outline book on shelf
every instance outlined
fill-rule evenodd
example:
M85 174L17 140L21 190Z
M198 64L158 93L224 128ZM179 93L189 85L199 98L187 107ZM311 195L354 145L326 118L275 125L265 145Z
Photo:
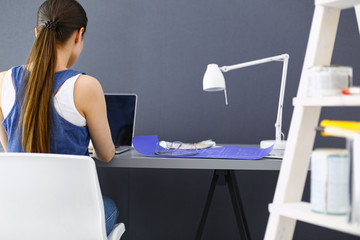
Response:
M330 137L342 137L348 139L353 139L356 135L360 133L360 122L356 121L347 121L327 120L322 120L319 127L317 127L317 130L320 131L323 136Z

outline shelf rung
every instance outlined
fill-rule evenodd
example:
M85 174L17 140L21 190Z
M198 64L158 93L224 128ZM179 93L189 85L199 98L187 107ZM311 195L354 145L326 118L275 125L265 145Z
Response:
M360 0L315 0L315 5L319 5L334 8L341 9L345 9L353 7L360 4Z
M329 106L327 107L336 106L360 106L360 96L358 95L340 95L342 96L321 97L316 97L298 98L294 98L293 100L293 104L294 106L298 105L307 106Z
M272 213L278 214L282 216L308 223L331 229L355 235L360 236L360 225L353 225L348 223L348 215L330 215L318 213L313 212L309 203L303 202L296 202L298 203L274 204L269 204L269 211Z

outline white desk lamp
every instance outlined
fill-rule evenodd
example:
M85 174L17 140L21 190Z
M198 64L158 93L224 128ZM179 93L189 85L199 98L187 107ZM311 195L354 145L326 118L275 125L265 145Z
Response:
M271 57L248 62L238 64L230 66L224 66L219 68L217 64L209 64L203 78L203 91L224 91L226 105L228 104L226 90L225 80L222 72L225 72L254 65L260 64L273 61L282 61L283 63L282 77L280 91L279 101L278 108L277 117L275 125L275 140L262 140L259 147L264 148L274 145L274 150L281 150L285 149L286 145L286 141L282 139L283 134L281 130L283 104L287 71L288 62L289 56L288 54L283 54L281 55Z

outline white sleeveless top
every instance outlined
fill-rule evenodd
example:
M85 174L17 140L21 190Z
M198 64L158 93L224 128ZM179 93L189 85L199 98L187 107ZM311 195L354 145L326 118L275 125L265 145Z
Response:
M73 124L81 127L86 125L86 119L80 114L76 108L74 101L74 86L76 81L81 74L79 74L66 80L60 88L54 97L54 107L61 117ZM5 119L11 110L14 104L15 100L15 90L13 85L12 74L12 69L9 69L5 75L3 81L3 86L1 96L1 106L3 114Z

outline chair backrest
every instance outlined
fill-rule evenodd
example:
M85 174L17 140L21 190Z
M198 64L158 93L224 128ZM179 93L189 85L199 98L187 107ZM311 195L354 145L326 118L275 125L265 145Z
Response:
M92 158L84 156L24 153L0 153L0 239L32 239L36 240L49 239L55 240L84 239L89 240L93 239L100 240L107 239L106 235L104 215L104 208L97 175L95 164Z

